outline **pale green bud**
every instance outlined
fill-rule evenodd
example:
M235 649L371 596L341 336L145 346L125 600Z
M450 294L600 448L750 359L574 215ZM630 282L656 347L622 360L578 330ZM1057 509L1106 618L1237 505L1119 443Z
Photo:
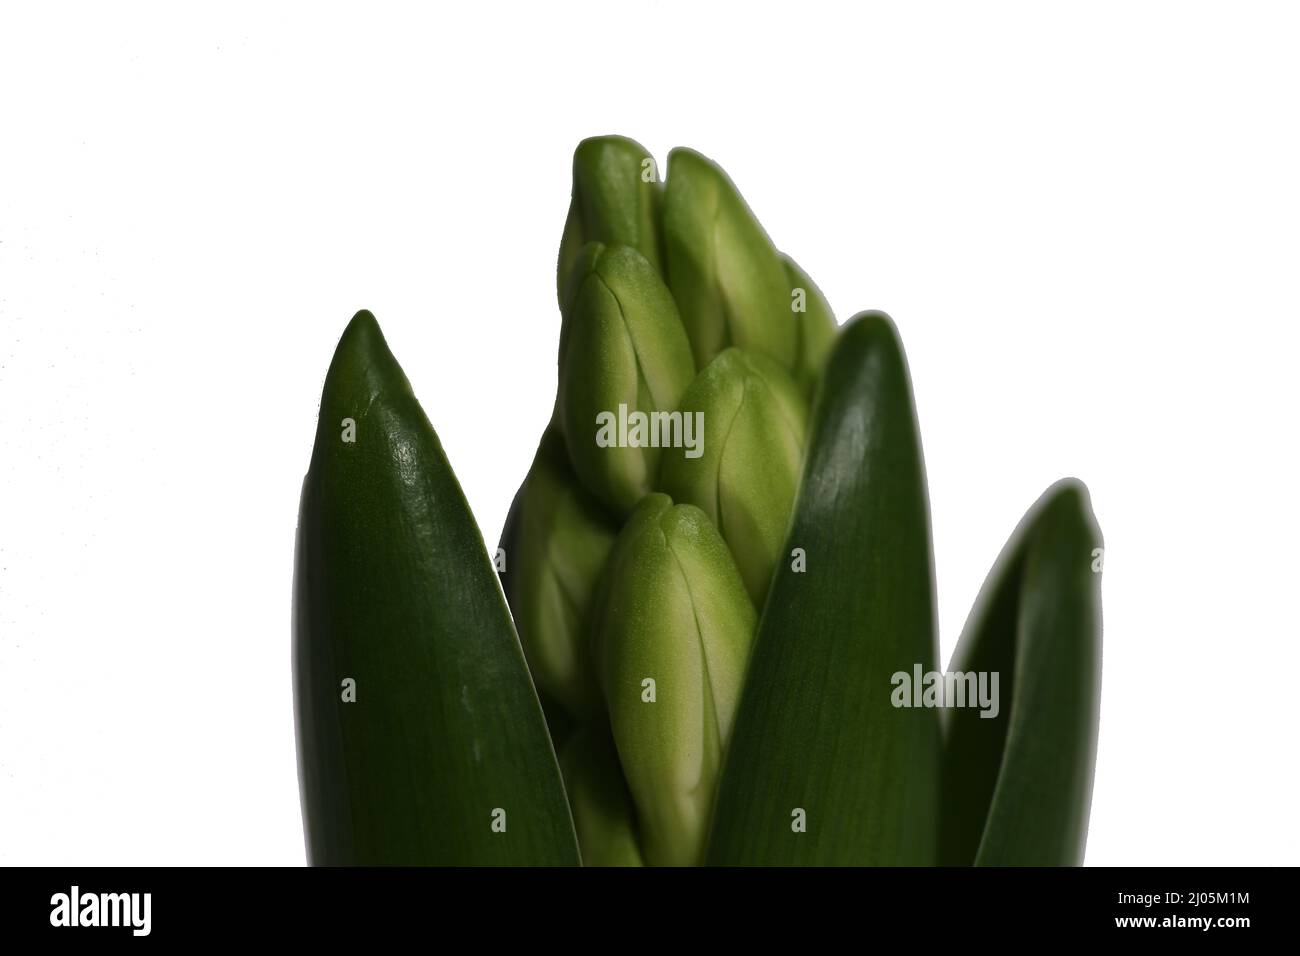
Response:
M652 487L669 422L658 414L672 412L695 374L689 344L672 296L651 264L633 248L592 245L581 251L568 289L559 363L558 417L572 464L583 485L618 515L626 515Z
M761 608L777 561L784 545L791 511L801 475L806 438L808 411L806 402L790 375L773 360L734 347L721 352L698 376L683 397L680 407L684 415L703 413L703 453L698 459L670 453L662 458L658 488L679 502L692 504L702 509L720 532L734 556L747 591L756 607Z
M644 866L637 838L634 809L613 745L606 729L587 728L577 732L561 746L560 763L584 866Z
M662 186L653 157L639 143L621 136L601 136L584 139L574 152L572 200L562 239L557 270L557 290L562 301L569 273L582 246L590 242L630 246L640 252L656 270L663 272L659 220Z
M829 303L821 291L791 257L783 254L782 259L786 269L790 306L796 322L796 360L794 364L795 379L807 397L811 398L837 331L837 323Z
M670 152L664 198L663 225L666 275L689 335L697 368L702 369L722 348L737 346L761 353L790 368L796 359L796 324L791 313L789 286L781 256L727 175L716 164L692 150L679 148Z
M593 613L593 649L618 754L637 811L641 848L650 865L691 865L699 861L706 835L716 783L732 727L758 618L726 545L706 515L693 505L674 505L666 495L650 494L632 515L615 544Z
M593 592L617 534L604 510L580 487L569 464L561 435L550 429L544 435L532 465L512 507L504 537L505 567L501 579L530 669L538 689L561 704L571 715L582 717L600 713L601 702L590 659L586 625Z

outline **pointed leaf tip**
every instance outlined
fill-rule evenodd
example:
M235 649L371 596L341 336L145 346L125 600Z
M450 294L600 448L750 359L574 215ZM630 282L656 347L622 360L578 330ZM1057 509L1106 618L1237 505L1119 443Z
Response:
M347 412L347 408L358 410L382 390L413 396L409 381L390 349L374 315L367 310L360 310L350 320L338 342L326 376L322 399L322 424L326 424L325 410Z

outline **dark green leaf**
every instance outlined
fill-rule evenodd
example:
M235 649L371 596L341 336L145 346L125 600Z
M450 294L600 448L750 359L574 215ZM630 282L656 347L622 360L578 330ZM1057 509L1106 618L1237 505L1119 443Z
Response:
M551 741L483 540L442 448L371 314L360 312L341 338L325 383L316 442L302 494L295 575L294 668L301 791L309 858L313 864L577 864L577 846ZM343 681L355 681L355 702L344 702ZM353 423L355 441L345 441L345 419Z
M1021 522L987 580L949 667L950 672L998 672L999 700L997 717L985 718L977 707L948 709L945 736L942 861L955 865L1079 865L1083 859L1092 787L1100 689L1101 631L1100 591L1101 539L1084 485L1067 479L1049 489Z
M844 326L831 352L813 414L810 445L789 536L763 612L716 804L708 860L720 864L929 864L936 856L940 724L936 709L892 707L893 674L933 670L937 654L929 515L921 448L907 367L893 323L881 313L863 313ZM797 571L792 549L806 554L806 571ZM806 832L796 832L800 810L806 817Z

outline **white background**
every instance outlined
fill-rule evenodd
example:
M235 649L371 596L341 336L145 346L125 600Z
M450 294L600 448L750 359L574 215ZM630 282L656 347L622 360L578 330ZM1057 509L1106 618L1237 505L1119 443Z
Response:
M727 168L777 243L807 267L841 316L881 307L897 319L911 363L930 479L944 660L990 564L1025 509L1058 476L1085 479L1106 538L1104 690L1089 864L1300 863L1295 683L1299 671L1295 332L1300 316L1300 63L1296 14L1269 4L903 5L857 9L642 3L430 10L212 5L203 14L171 7L6 7L0 18L0 862L90 864L303 862L289 677L290 582L297 499L313 438L320 386L338 336L356 308L372 309L440 434L488 540L494 541L550 408L558 325L553 276L574 144L585 135L621 131L664 158L679 143L700 148Z

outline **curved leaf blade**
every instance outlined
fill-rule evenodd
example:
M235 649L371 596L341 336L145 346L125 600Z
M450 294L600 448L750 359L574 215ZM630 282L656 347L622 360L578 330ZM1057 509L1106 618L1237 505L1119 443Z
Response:
M521 649L478 529L435 433L370 313L360 312L345 330L325 381L315 449L303 489L296 554L294 617L295 704L302 802L309 860L314 864L577 864L577 846L557 762ZM353 700L346 700L342 682L352 681Z
M1100 690L1101 634L1100 579L1102 539L1083 483L1067 479L1048 489L1017 527L983 588L950 664L950 672L999 672L998 716L983 719L978 709L956 708L947 711L945 725L942 860L950 865L1080 865L1083 860L1095 762Z
M934 861L938 824L939 724L936 710L892 706L893 674L933 669L937 655L929 511L919 434L905 358L893 322L881 313L862 313L843 327L830 356L813 414L810 445L786 547L767 598L716 803L708 860L717 864L927 864ZM799 572L790 555L795 547L805 550L807 570ZM799 833L798 811L803 811L806 828Z

